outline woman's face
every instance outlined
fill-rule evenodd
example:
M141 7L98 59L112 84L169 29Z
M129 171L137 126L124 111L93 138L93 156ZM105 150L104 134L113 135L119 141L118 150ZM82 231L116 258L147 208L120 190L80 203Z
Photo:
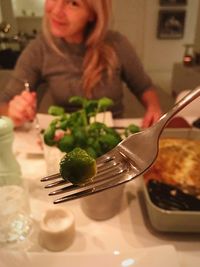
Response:
M88 23L92 21L94 16L87 6L83 0L46 0L45 7L45 12L49 21L50 26L50 30L53 35L57 37L61 37L70 42L78 43L82 42L84 36L85 28Z

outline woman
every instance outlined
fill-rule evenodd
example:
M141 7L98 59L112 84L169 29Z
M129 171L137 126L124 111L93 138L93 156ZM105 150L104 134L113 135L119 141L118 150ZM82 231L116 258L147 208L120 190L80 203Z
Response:
M36 92L23 91L22 83L27 80L35 91L40 83L45 82L48 88L44 96L44 102L48 101L49 105L53 104L64 106L67 111L71 111L75 108L66 103L70 96L79 95L96 99L105 96L112 98L115 104L112 111L114 116L120 116L123 110L122 103L123 92L122 94L123 81L125 82L130 90L139 98L146 108L146 113L143 120L143 127L148 127L158 120L161 114L159 103L153 87L152 81L146 74L134 50L126 38L117 32L108 31L108 27L111 9L111 0L46 0L45 5L45 15L43 21L43 31L37 38L28 45L21 55L16 65L15 71L11 80L8 86L0 98L1 105L0 112L6 114L12 118L16 125L20 125L28 120L32 120L35 116L36 104Z

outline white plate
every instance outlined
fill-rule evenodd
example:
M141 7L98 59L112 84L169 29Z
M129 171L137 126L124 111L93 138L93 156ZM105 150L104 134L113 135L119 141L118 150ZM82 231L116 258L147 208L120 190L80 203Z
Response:
M13 149L15 153L24 153L28 154L39 155L43 154L42 146L39 143L41 142L41 138L38 132L38 131L33 124L30 123L29 125L15 130L14 135L14 140Z
M148 248L134 249L128 252L118 252L116 251L111 254L107 252L103 253L96 254L84 253L76 253L72 254L64 253L40 253L6 252L2 251L0 254L1 261L0 263L0 267L19 267L36 267L34 266L41 267L45 266L52 267L76 267L80 266L85 267L103 267L153 267L180 267L178 260L176 251L173 246L169 245L164 246L154 247Z

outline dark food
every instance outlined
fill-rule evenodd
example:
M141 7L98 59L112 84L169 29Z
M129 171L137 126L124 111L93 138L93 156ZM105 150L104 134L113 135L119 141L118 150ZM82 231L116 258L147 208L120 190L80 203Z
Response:
M159 152L156 161L153 165L144 175L145 182L152 202L159 207L166 210L177 210L200 211L200 166L199 162L200 156L200 141L178 138L162 138L159 143Z
M147 189L152 202L157 206L163 209L172 211L175 210L196 211L200 211L200 199L199 199L194 196L185 193L178 189L174 186L166 184L156 180L149 180L147 184Z
M193 126L200 129L200 118L196 119L193 123Z

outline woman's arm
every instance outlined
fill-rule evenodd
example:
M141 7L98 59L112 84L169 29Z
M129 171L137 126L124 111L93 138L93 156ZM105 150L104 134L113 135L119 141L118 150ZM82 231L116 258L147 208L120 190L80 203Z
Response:
M27 121L31 121L34 119L36 111L36 93L34 92L30 92L24 91L19 95L17 95L11 100L7 103L2 103L0 106L0 115L2 115L7 116L11 118L15 126L20 126L26 122Z
M144 92L141 97L141 101L145 107L146 108L146 112L143 118L142 127L146 128L152 125L153 124L161 117L162 113L160 105L159 100L154 87L150 87L145 91Z
M13 121L15 126L19 126L23 125L26 121L31 121L34 119L36 112L36 93L34 92L28 92L24 90L20 95L17 95L9 102L8 107L8 115Z
M24 82L28 81L30 85L32 90L36 88L41 77L42 67L42 58L43 60L42 51L42 38L39 36L28 45L24 50L20 56L13 71L9 82L4 90L0 90L0 115L6 115L12 118L16 126L23 124L26 120L32 120L35 113L36 103L36 94L25 91Z
M145 71L143 66L135 50L127 38L119 34L118 37L118 41L116 45L116 49L120 63L121 67L122 79L127 85L130 90L140 101L144 105L146 109L146 113L143 119L143 127L148 127L158 120L161 114L161 110L158 97L152 81Z

